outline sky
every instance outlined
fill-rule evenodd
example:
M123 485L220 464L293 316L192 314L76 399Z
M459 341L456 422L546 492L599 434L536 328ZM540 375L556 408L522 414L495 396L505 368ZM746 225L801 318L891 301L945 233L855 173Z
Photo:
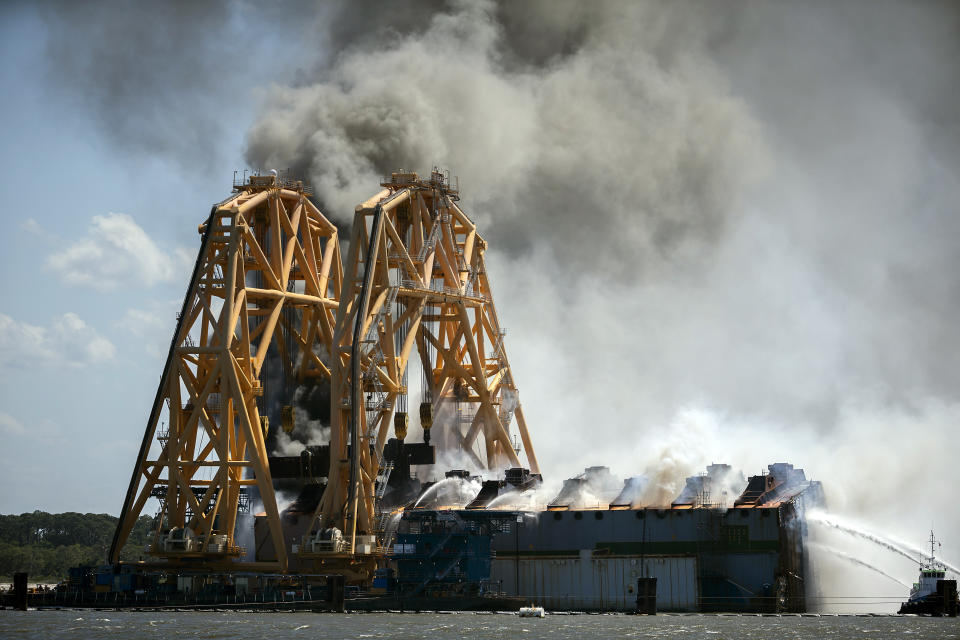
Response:
M0 511L119 511L198 243L197 224L229 192L234 170L285 167L311 181L327 217L342 223L390 170L442 167L459 177L465 208L490 244L487 261L514 373L544 475L557 482L595 464L606 464L621 478L647 473L678 494L684 477L724 461L752 476L774 462L791 462L823 483L831 512L919 545L932 527L943 532L945 556L960 560L960 515L955 507L960 340L960 217L960 10L950 2L598 2L589 9L575 1L512 3L418 0L390 4L293 2L267 7L250 2L152 5L103 0L79 6L71 2L5 3L0 10L0 75L5 91L0 178L4 223L0 325ZM912 568L873 549L856 548L858 555L912 581Z

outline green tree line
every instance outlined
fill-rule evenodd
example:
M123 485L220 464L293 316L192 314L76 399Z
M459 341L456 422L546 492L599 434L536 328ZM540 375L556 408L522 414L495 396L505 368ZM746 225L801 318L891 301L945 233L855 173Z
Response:
M69 568L82 565L93 566L104 563L118 521L117 517L106 514L84 514L73 512L53 514L41 511L16 515L0 515L0 579L11 582L14 572L28 572L30 582L47 581L51 582L66 578ZM154 517L141 516L135 525L127 543L121 552L121 560L135 560L143 556L143 547L151 541L154 528Z

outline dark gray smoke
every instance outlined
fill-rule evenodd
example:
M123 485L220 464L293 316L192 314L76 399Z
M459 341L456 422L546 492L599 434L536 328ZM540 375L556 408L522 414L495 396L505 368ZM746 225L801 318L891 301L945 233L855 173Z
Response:
M192 172L225 162L225 147L234 144L240 132L229 128L244 126L241 117L248 117L255 91L273 81L294 79L310 28L321 14L310 9L314 2L292 0L276 3L174 0L146 5L122 0L102 0L91 3L53 0L32 6L47 28L47 56L39 70L49 75L52 99L86 110L101 132L117 149L172 159ZM222 175L227 169L215 167Z
M311 177L334 216L351 211L381 176L401 167L424 170L437 162L459 173L466 198L496 246L518 256L542 245L569 273L602 273L630 283L660 261L696 262L723 235L744 187L765 161L758 130L745 105L730 95L722 78L703 50L703 38L693 29L686 49L676 47L657 7L626 5L588 12L573 3L513 6L482 2L460 3L421 12L415 32L382 28L352 39L368 46L349 46L315 82L272 90L262 114L249 133L248 161L259 166L291 166Z

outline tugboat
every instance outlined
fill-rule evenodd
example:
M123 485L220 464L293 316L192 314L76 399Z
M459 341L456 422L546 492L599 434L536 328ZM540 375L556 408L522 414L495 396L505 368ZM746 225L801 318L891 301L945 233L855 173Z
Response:
M930 540L931 552L929 557L924 557L920 563L919 582L914 583L907 602L903 602L898 614L920 614L940 616L956 616L958 606L956 580L945 580L946 567L935 559L935 547L938 543L931 530Z

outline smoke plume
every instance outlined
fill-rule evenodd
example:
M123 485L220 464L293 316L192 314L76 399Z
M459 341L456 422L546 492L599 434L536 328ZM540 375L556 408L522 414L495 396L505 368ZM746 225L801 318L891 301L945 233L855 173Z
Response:
M112 145L123 152L163 158L194 172L216 169L217 175L229 175L226 150L236 143L236 128L249 116L255 89L277 79L294 80L296 67L291 64L321 14L311 9L316 3L306 0L285 0L278 3L169 1L144 7L140 3L112 0L84 3L54 0L33 6L46 28L47 54L39 70L50 78L51 98L87 112L95 126ZM279 38L262 28L266 22L288 37Z
M504 324L518 337L507 344L544 469L568 478L585 464L609 464L622 476L644 472L652 499L667 502L679 493L685 477L721 460L755 474L772 461L791 461L824 482L830 503L918 539L924 532L887 518L917 498L906 486L943 486L936 469L946 469L950 416L957 414L960 372L948 346L958 342L960 223L953 204L960 199L960 126L953 105L958 104L958 11L951 4L874 2L779 4L752 1L732 9L709 3L525 3L446 3L410 4L421 19L396 24L344 22L344 47L305 83L274 88L248 135L247 159L254 165L296 166L314 181L331 215L342 215L371 193L378 177L400 167L424 171L436 163L459 176L467 208L492 244L488 262ZM922 507L939 526L957 528L938 487Z
M590 464L607 464L619 477L643 473L668 500L678 495L685 477L721 461L752 475L774 461L790 461L824 483L829 506L899 538L920 543L930 528L960 531L950 480L956 453L951 440L960 416L960 371L953 347L960 342L960 216L956 216L960 193L960 8L949 2L906 3L883 0L713 3L531 1L522 3L412 0L398 3L346 2L310 10L158 8L148 27L129 29L132 10L75 8L50 18L52 60L110 138L128 149L195 149L259 87L264 101L246 136L246 158L251 166L289 168L311 180L328 216L344 222L390 170L447 168L460 178L465 207L490 243L487 261L523 406L547 481L571 477ZM909 583L915 568L853 549L841 536L828 545ZM872 574L846 566L854 588L870 588ZM960 542L944 534L944 553L960 558ZM85 55L70 56L77 42L88 42Z
M534 34L515 28L529 20L531 8L515 9L486 2L458 2L441 11L424 13L424 32L386 35L364 47L347 49L316 83L272 89L262 114L249 132L248 161L259 166L291 166L311 177L333 217L352 211L382 176L400 167L424 170L439 162L459 174L467 202L495 247L520 257L536 246L547 247L550 259L569 272L597 273L631 283L660 260L694 261L724 233L743 187L765 161L757 127L744 104L730 95L722 78L694 39L688 52L667 45L655 11L638 6L587 14L565 5L582 32L576 49L564 53L563 39L550 32L534 61L525 60L521 46ZM538 15L553 12L549 2Z

